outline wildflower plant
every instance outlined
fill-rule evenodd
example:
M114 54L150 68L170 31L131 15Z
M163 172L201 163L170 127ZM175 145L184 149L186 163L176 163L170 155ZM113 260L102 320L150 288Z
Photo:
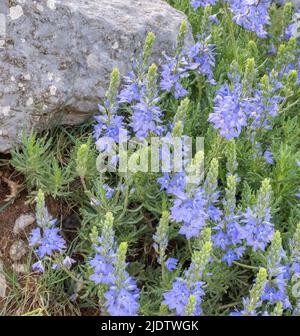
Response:
M39 190L36 201L36 222L38 226L31 231L29 239L29 245L34 251L39 260L32 265L33 271L41 272L43 273L45 269L45 263L52 264L52 269L59 269L62 265L69 269L75 261L68 256L63 256L66 249L66 242L62 236L59 228L55 226L57 221L51 217L46 206L43 192Z
M267 316L300 315L300 254L299 167L300 45L290 25L296 8L280 1L200 0L168 0L170 4L187 14L187 20L180 25L174 46L155 58L151 55L157 41L154 32L148 32L144 44L135 56L128 73L123 76L117 68L112 69L108 88L91 123L53 131L41 138L33 133L23 137L21 146L13 151L11 165L24 176L24 181L29 193L29 201L36 200L36 226L29 235L29 245L34 257L31 263L33 276L46 281L50 293L68 294L68 307L89 307L101 315L171 315L184 316L217 315ZM58 220L52 218L46 206L48 197L60 204L58 208L77 213L80 222L72 239L67 237L64 219ZM197 148L199 138L204 139L203 147ZM161 141L157 149L153 139ZM193 31L194 41L190 38L190 27ZM152 156L155 147L158 156Z

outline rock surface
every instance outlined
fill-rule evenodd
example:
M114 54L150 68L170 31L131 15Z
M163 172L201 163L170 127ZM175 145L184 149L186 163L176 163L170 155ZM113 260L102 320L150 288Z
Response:
M18 234L27 227L35 222L35 218L33 215L29 214L23 214L17 218L15 222L15 224L13 230L14 234Z
M96 112L99 98L104 95L112 68L119 67L122 74L128 71L132 59L140 49L148 32L153 31L157 37L154 49L154 60L158 61L162 51L169 53L175 42L179 27L185 16L171 7L163 0L14 0L2 2L0 9L1 18L6 20L6 25L0 30L0 152L9 151L15 143L19 141L23 129L44 129L56 124L74 124L82 122L90 114ZM188 29L186 43L191 44L193 40L190 26Z

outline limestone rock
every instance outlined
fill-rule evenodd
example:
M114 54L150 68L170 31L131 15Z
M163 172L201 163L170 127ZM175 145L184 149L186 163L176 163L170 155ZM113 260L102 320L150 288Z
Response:
M103 97L108 85L110 73L113 67L118 67L123 75L128 71L132 60L138 53L149 31L153 31L157 36L154 51L154 60L158 63L163 51L169 53L174 46L179 27L185 16L162 0L28 0L15 0L11 2L3 1L9 5L1 4L0 14L5 23L0 30L0 152L7 152L19 141L23 130L36 129L46 129L57 124L76 124L82 122L91 114L96 112L100 97ZM188 26L186 44L190 45L193 41L191 27Z

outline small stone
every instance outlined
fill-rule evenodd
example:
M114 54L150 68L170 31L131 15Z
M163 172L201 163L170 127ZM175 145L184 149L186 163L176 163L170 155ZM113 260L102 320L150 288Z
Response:
M13 269L16 273L21 274L27 273L28 270L28 266L25 264L18 263L14 263L12 266Z
M6 294L7 286L6 279L3 273L3 264L1 260L0 261L0 298L5 298Z
M21 240L19 240L15 242L11 245L10 252L10 258L15 261L17 261L21 259L26 253L27 252L26 249L25 243Z
M18 234L19 233L27 227L35 222L35 219L32 214L24 214L17 218L17 219L14 226L13 230L14 234Z

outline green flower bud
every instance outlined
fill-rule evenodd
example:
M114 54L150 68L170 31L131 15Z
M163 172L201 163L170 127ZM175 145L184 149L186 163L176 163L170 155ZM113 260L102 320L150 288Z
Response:
M213 158L210 163L209 171L208 172L205 181L205 185L204 183L206 193L208 197L212 196L216 191L218 184L219 164L218 160L215 158Z
M120 73L118 68L114 68L111 74L109 88L106 94L106 97L112 105L113 104L115 103L116 96L117 97L121 81L120 78Z
M227 176L227 185L225 197L226 201L224 205L224 212L225 216L229 216L235 208L236 206L236 176L232 175L228 175L230 176Z
M272 314L274 316L282 316L283 312L283 302L278 302L276 305Z
M162 266L165 261L165 253L168 245L169 225L169 212L167 211L163 211L159 224L157 228L156 233L153 237L154 241L155 242L154 247L156 251L159 255Z
M195 250L202 250L204 245L207 243L211 242L211 229L209 228L205 228L201 233L200 239L199 237L195 242L194 246Z
M193 281L197 281L201 280L204 271L206 267L209 262L212 250L212 241L208 241L203 244L202 248L198 251L194 251L193 255L192 256L192 266L190 269L194 270L190 276L195 280Z
M117 251L117 255L115 263L115 273L117 281L116 285L118 289L119 288L122 288L122 283L125 279L124 278L125 271L126 269L126 255L128 246L127 242L121 242Z
M269 264L269 268L272 269L276 269L276 266L281 259L282 246L282 242L281 235L279 231L276 231L275 233L268 252Z
M47 225L49 223L45 223L43 222L45 217L45 199L43 191L40 188L36 197L36 210L38 218L42 221L41 222L40 226L42 227Z
M284 27L285 27L289 24L292 19L293 11L293 7L291 2L288 2L284 4L284 10L283 8L284 18Z
M172 132L172 136L175 137L181 137L183 133L183 128L182 121L177 121L174 126Z
M152 52L154 41L155 43L155 35L153 32L149 32L147 35L145 43L143 48L142 59L143 68L146 67L149 61L150 56Z
M248 47L249 55L255 56L254 57L258 55L258 50L256 42L252 40L251 39L248 43Z
M91 232L89 236L90 238L91 243L93 244L97 244L98 242L99 233L97 227L95 226L93 226Z
M288 75L288 84L291 86L295 85L298 80L298 72L295 70L290 70L290 71Z
M255 66L255 62L254 58L251 58L247 60L246 65L244 77L243 81L243 85L245 93L250 93L253 86L254 80L255 82L256 73Z
M114 220L113 216L111 212L107 212L105 216L105 219L100 223L101 229L101 234L104 238L103 241L106 242L110 242L114 241L115 234L113 226L114 222ZM102 247L108 254L109 252L109 248L110 250L111 246L107 246L104 244L103 243Z
M150 97L154 95L156 90L157 84L157 68L156 64L152 64L149 68L148 72L147 81L147 88L148 94Z
M234 175L238 167L238 165L236 157L236 144L234 139L231 140L226 142L225 153L227 159L226 166L227 170L229 174Z
M293 53L296 47L296 38L293 36L289 39L287 48L288 52Z
M257 200L257 213L260 217L260 218L264 217L265 211L265 209L270 207L272 194L272 190L270 182L270 179L267 178L263 180L262 183L261 187L258 193Z
M188 167L187 170L188 174L187 175L190 179L188 183L193 184L199 184L199 183L203 177L204 154L204 152L202 151L198 151L195 155L191 163Z
M188 303L186 307L185 308L185 314L183 315L188 316L194 316L196 305L196 297L194 295L190 295Z
M267 272L265 268L260 268L254 285L250 291L250 295L249 300L245 305L244 308L249 314L257 308L260 301L261 296L264 290L267 279Z
M294 250L297 254L299 250L300 252L300 222L299 222L296 228L296 230L293 236L293 252Z
M187 26L187 21L184 20L181 24L177 38L176 49L178 54L182 51L184 44L186 32Z
M165 304L161 304L160 307L160 316L167 316L169 313L168 306Z
M188 112L190 101L188 97L187 97L183 99L180 104L175 115L174 121L181 121L185 120L186 116Z
M89 148L87 144L83 144L78 148L77 152L76 161L76 170L79 177L83 178L87 175L88 167L89 152Z

